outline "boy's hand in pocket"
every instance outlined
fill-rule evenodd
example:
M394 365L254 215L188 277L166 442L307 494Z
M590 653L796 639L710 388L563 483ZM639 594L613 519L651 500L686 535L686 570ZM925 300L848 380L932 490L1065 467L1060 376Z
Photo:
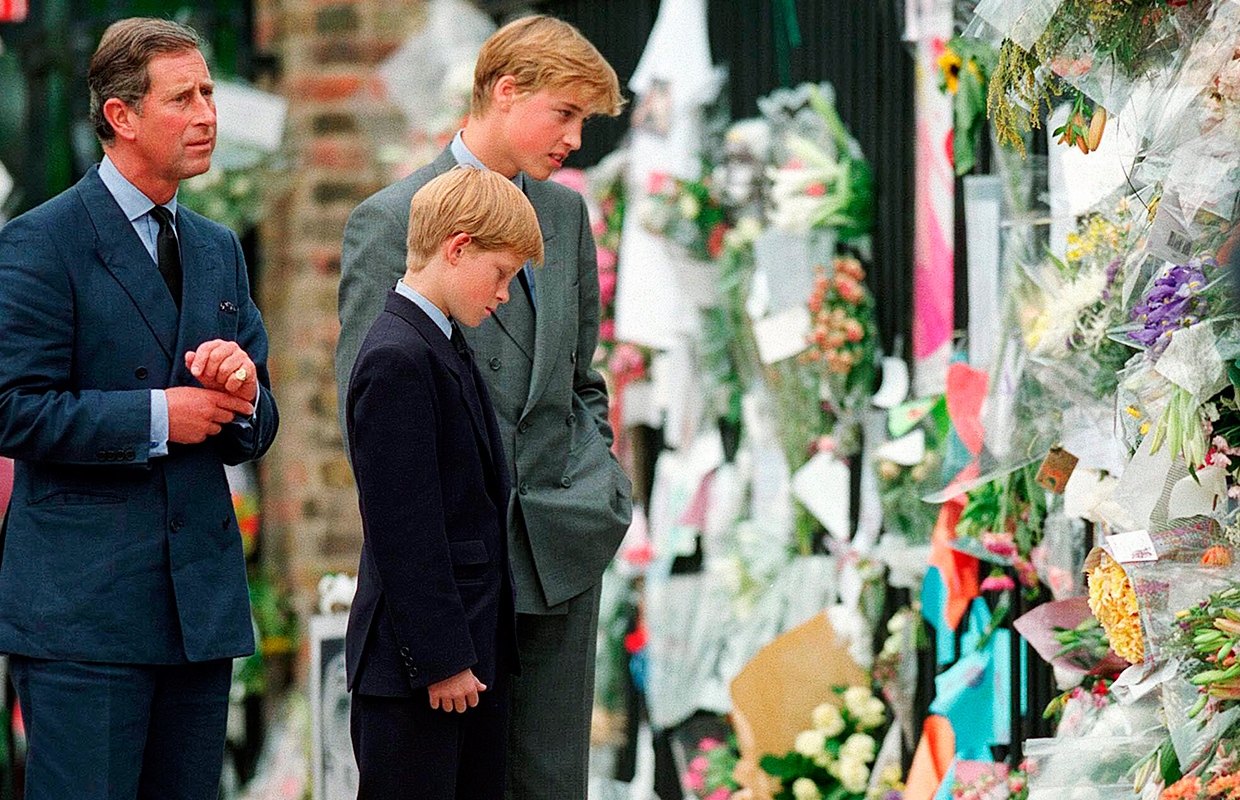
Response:
M431 709L441 709L447 712L463 713L467 707L477 707L479 700L479 693L487 689L486 685L477 680L471 669L466 669L458 674L428 686Z

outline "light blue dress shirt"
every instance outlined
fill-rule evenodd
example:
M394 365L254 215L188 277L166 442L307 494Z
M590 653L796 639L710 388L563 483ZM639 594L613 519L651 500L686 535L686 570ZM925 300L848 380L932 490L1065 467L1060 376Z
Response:
M450 145L451 153L458 164L479 169L488 169L469 149L463 141L463 129L457 132ZM528 284L531 304L536 309L535 290L535 280L531 265L528 260L522 268ZM524 172L520 172L511 180L524 194L526 176Z
M402 279L395 284L395 291L413 302L431 319L450 341L452 333L450 320L439 308L419 292L406 284Z
M99 177L124 213L150 256L158 274L157 238L159 226L151 212L156 204L119 172L106 154L99 165ZM150 425L149 458L168 455L169 420L167 397L164 389L152 389L150 395ZM175 225L177 210L177 201L175 193L173 198L162 206L171 213ZM239 420L236 424L249 427L257 415L257 401L256 397L255 412L248 420Z

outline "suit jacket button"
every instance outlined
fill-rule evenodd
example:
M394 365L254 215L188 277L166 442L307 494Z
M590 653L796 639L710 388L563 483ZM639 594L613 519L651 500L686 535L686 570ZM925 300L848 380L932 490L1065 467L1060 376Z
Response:
M576 350L573 350L570 355L570 362L575 364L577 360L577 354Z
M493 371L498 371L501 367L501 360L497 357L492 357L488 363L489 368Z
M102 462L108 460L108 451L100 449L96 454L98 460Z
M528 483L522 483L518 490L521 495L527 495L529 491Z
M170 530L174 532L178 532L182 529L183 525L182 521L178 519L174 519L169 523Z
M140 380L145 380L148 376L148 370L143 366L139 366L135 371L135 377Z
M131 448L127 448L124 453L125 460L133 461L136 457L135 450Z
M522 420L518 426L518 430L521 434L527 432L529 428L529 424L528 420Z
M570 488L572 484L571 479L567 476L563 476L561 480L561 486L564 488Z
M567 426L571 427L571 426L575 425L576 419L574 414L570 412L567 416L565 421Z
M410 655L410 649L406 646L401 646L399 650L400 655L406 657Z
M409 676L414 679L417 679L420 673L419 669L415 666L410 666L408 670Z

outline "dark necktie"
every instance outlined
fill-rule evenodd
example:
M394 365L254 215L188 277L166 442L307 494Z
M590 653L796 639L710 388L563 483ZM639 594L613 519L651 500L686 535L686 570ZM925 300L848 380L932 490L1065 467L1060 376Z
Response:
M472 352L460 328L455 320L451 320L451 334L450 341L464 362L468 365L472 360Z
M150 210L159 225L157 243L158 269L174 301L179 309L181 305L182 273L178 242L176 237L172 215L165 207L157 205Z

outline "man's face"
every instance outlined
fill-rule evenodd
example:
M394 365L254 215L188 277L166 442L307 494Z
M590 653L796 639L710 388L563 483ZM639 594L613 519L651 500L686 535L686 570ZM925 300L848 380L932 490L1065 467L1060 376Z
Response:
M492 314L498 306L509 300L509 282L523 266L523 261L511 251L484 251L468 244L454 263L454 275L448 286L446 299L451 316L464 325L475 327Z
M207 172L216 140L216 116L213 95L213 83L201 53L194 49L154 56L148 64L150 87L141 104L141 112L134 115L137 152L153 177L172 183Z
M570 153L580 148L582 125L588 114L585 101L571 91L545 88L536 92L517 97L506 117L505 134L510 160L521 170L538 180L546 180L554 170L559 169Z

